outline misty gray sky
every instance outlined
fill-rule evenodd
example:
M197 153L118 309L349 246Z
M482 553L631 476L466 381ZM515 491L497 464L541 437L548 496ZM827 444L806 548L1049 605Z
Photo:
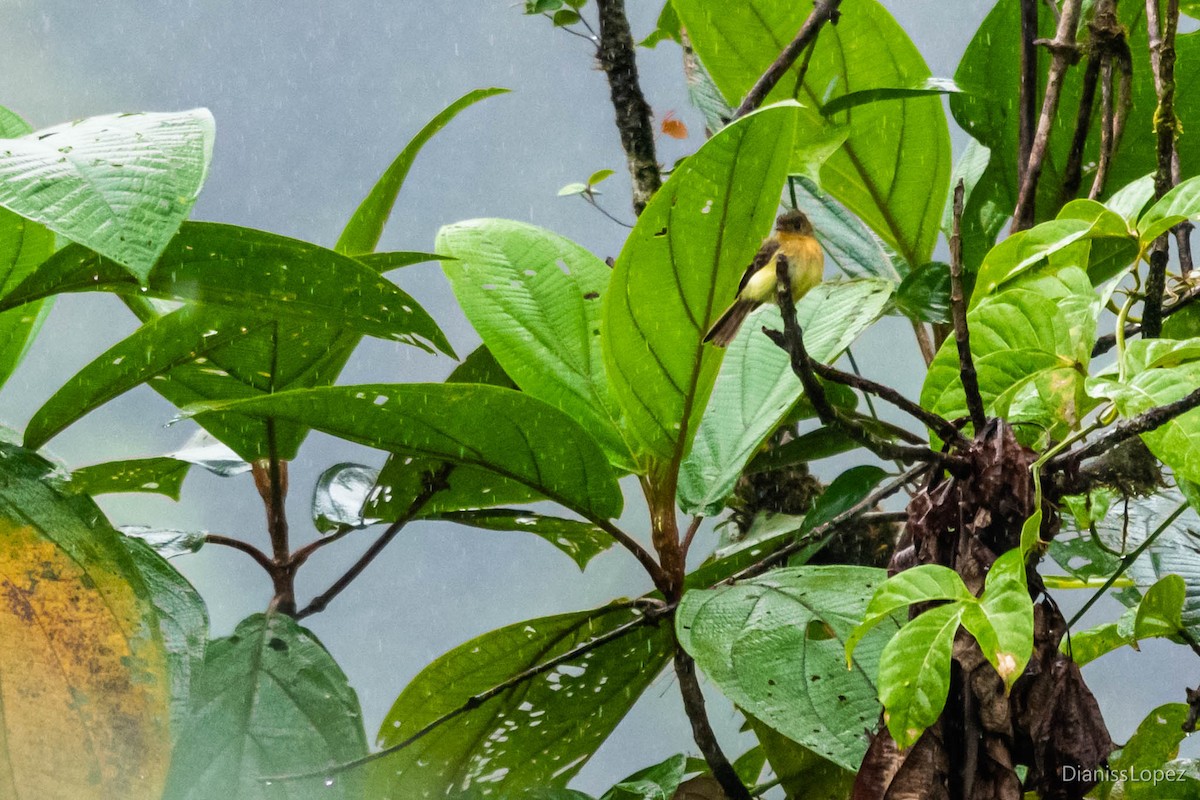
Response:
M7 44L0 52L0 101L39 127L94 114L207 106L216 116L217 138L212 170L193 217L255 227L331 246L353 209L405 142L434 114L468 89L501 85L514 91L469 109L426 147L409 177L380 248L430 250L439 226L466 218L496 216L527 220L573 238L603 257L616 254L626 233L575 198L557 198L558 188L606 167L617 170L603 200L614 214L629 219L628 185L602 73L596 69L587 43L522 14L518 2L433 3L410 0L235 2L231 0L92 0L0 0L0 26ZM478 633L525 619L594 606L648 588L636 564L620 547L598 557L582 576L566 557L536 538L428 523L411 526L327 612L306 621L341 663L362 701L369 738L405 683L435 657ZM19 428L49 395L92 358L134 329L132 317L111 297L81 295L61 297L27 363L0 395L0 420ZM190 423L164 427L176 412L144 387L122 397L60 435L48 449L71 466L170 452L194 430ZM101 503L116 523L198 528L265 541L262 507L248 477L224 481L195 470L178 505L159 497L107 497ZM662 678L582 773L577 788L596 793L635 769L693 746L671 679ZM206 597L217 636L267 603L270 583L242 554L211 547L176 562ZM922 50L935 76L948 77L990 3L979 0L884 0ZM1165 671L1165 644L1106 658L1106 672L1089 671L1118 739L1127 734L1147 710L1182 691L1150 679L1113 686L1116 670ZM699 146L700 118L687 105L677 47L638 52L645 90L658 117L673 111L694 131L689 142L662 137L660 157L667 164ZM342 383L441 380L453 363L390 343L367 341L343 375ZM855 348L862 368L916 396L923 373L908 325L893 319ZM314 433L293 467L289 511L297 540L314 535L306 522L312 482L324 467L343 460L381 465L383 455ZM476 343L436 265L420 265L392 276L437 318L460 354ZM355 558L373 534L368 531L323 550L300 574L301 600L321 590ZM628 0L635 36L648 34L663 3ZM728 704L713 700L719 735L735 749L737 718ZM640 507L630 501L626 524L637 531Z

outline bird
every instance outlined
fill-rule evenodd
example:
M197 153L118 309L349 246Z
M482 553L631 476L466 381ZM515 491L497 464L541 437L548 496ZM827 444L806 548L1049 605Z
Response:
M824 254L808 218L801 210L789 210L778 217L774 234L763 242L741 279L735 300L706 333L702 342L725 348L732 340L748 315L765 302L772 303L776 302L777 260L780 255L787 258L793 300L797 301L822 281L824 270Z

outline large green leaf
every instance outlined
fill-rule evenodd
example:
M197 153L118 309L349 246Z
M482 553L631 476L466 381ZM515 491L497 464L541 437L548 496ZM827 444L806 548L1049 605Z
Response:
M886 638L896 631L896 624L880 625L857 649L851 671L846 668L844 643L864 614L869 598L886 576L883 570L849 566L804 567L780 569L762 578L722 589L688 592L676 615L676 631L681 644L727 697L772 728L846 769L856 770L866 750L865 731L873 727L879 714L874 678Z
M0 584L5 602L0 603L0 749L0 796L17 800L64 797L98 800L160 796L170 757L169 708L174 688L160 627L164 622L155 609L159 587L141 572L121 538L90 499L63 491L52 465L28 451L6 444L0 446Z
M619 515L623 501L621 491L602 451L579 424L555 408L519 392L491 386L464 384L378 384L289 391L247 400L202 404L190 411L202 424L207 413L229 411L246 415L282 419L380 449L416 457L428 457L487 470L527 486L560 503L593 518L610 518Z
M987 182L996 191L995 204L1008 213L1014 208L1017 190L1018 108L1020 77L1020 0L1000 0L977 30L956 71L955 82L964 92L950 96L950 108L955 119L964 130L992 151ZM1140 133L1152 130L1157 101L1151 72L1145 59L1148 48L1144 3L1120 3L1119 16L1134 57L1132 108L1126 123L1126 133L1113 159L1107 181L1108 193L1154 170L1156 155L1154 137ZM1084 69L1082 65L1067 72L1057 113L1052 126L1038 191L1038 221L1054 216L1062 200L1063 172L1076 125ZM1177 61L1175 77L1179 86L1188 86L1200 79L1200 37L1186 33L1176 38ZM1200 126L1200 106L1181 102L1176 109L1185 131ZM1200 157L1200 141L1180 136L1178 143L1182 163L1195 163ZM1094 164L1097 158L1100 124L1092 124L1083 163ZM1054 15L1041 8L1038 36L1052 39L1056 27ZM1046 48L1037 48L1040 99L1051 56ZM1087 173L1080 190L1085 196L1092 183ZM1086 37L1086 27L1080 26L1080 38Z
M630 446L623 438L620 425L620 410L608 387L600 336L602 303L612 270L598 258L571 241L534 226L506 220L475 220L444 227L438 234L436 249L454 258L442 265L464 312L498 362L522 390L566 412L582 423L616 463L627 470L635 468Z
M78 244L61 250L0 302L0 311L63 292L104 291L229 307L236 311L324 325L425 347L424 341L453 356L450 346L432 318L407 294L358 261L308 243L269 233L226 224L185 222L152 269L142 276L143 287L116 263Z
M617 260L605 298L601 331L607 375L643 453L664 465L677 465L686 453L708 399L721 359L721 349L700 344L709 326L734 297L739 279L769 229L780 198L797 115L794 104L760 110L725 128L679 167L646 207Z
M534 786L546 789L563 788L607 737L672 656L672 640L665 626L645 625L576 659L513 686L429 733L411 744L370 764L372 796L434 796L485 789L491 794ZM463 706L470 698L637 618L637 611L617 606L530 620L487 633L450 651L425 668L401 693L381 726L378 744L383 747L403 742L435 720Z
M161 637L165 646L171 694L171 734L177 739L190 712L192 682L202 668L209 628L208 613L203 600L195 588L172 566L146 542L128 535L121 538L150 594L151 601L157 613Z
M214 122L206 108L184 112L125 114L95 117L42 130L0 143L0 206L39 223L125 266L139 280L144 282L155 262L192 208L207 174L214 139Z
M328 784L322 779L284 784L263 781L265 777L320 769L360 757L368 751L357 697L340 668L316 638L285 614L258 615L242 621L231 636L211 642L193 689L191 716L177 743L164 799L173 800L225 797L241 800L276 800L299 797L361 798L358 782L345 776Z
M1115 797L1124 800L1156 800L1167 797L1184 799L1196 796L1195 775L1185 784L1183 772L1175 772L1170 780L1160 773L1170 766L1169 762L1178 756L1180 745L1186 737L1185 722L1190 716L1189 707L1182 703L1168 703L1153 709L1142 721L1135 732L1118 754L1111 759L1110 774L1116 785L1106 783L1100 787L1097 796L1108 800Z
M6 294L22 282L42 262L54 253L54 235L44 226L21 217L0 207L0 296ZM51 301L46 300L0 313L0 385L7 381L23 359L49 311Z
M1153 584L1135 607L1128 609L1117 623L1107 623L1085 631L1075 633L1061 644L1061 649L1069 653L1076 663L1082 666L1111 651L1127 646L1137 649L1139 641L1149 638L1176 636L1183 627L1182 613L1186 600L1187 584L1179 574L1168 574Z
M925 730L938 720L944 707L949 687L952 649L955 636L967 605L954 603L928 610L903 627L887 644L883 651L879 664L880 699L888 710L886 718L889 731L900 748L911 747Z
M1088 275L1074 266L1056 271L1044 270L1011 282L1003 291L989 296L968 313L971 349L986 410L1015 424L1032 426L1034 437L1046 430L1059 433L1072 429L1094 404L1083 391L1095 329L1096 299ZM968 415L960 377L956 345L952 337L943 344L931 365L921 393L921 405L949 420Z
M401 188L413 163L423 146L463 110L478 101L509 91L501 88L488 88L470 91L456 100L432 119L413 137L383 174L357 209L345 227L334 248L337 252L352 255L364 254L374 252Z
M762 333L763 326L779 330L783 325L777 307L768 307L752 316L729 346L691 449L680 470L679 505L686 513L711 515L718 512L745 466L767 436L774 432L802 393L800 382L793 372L788 355ZM797 306L797 318L803 330L805 345L812 359L831 363L882 314L895 288L893 282L868 279L848 282L823 284L810 291Z
M796 85L799 61L768 96L768 102L792 97L805 105L795 139L800 148L836 133L846 139L820 166L820 185L868 224L914 268L930 260L949 184L951 157L948 127L939 96L904 97L860 105L825 116L823 106L848 95L874 90L895 90L916 86L930 77L929 69L906 33L884 7L873 0L860 0L844 12L837 26L826 26L817 39L801 86ZM811 2L783 3L765 0L730 3L719 0L673 0L698 55L728 101L736 105L792 39L812 10ZM804 172L804 164L797 164L792 171Z
M96 358L68 381L34 414L25 431L25 446L36 449L86 414L123 393L178 365L187 364L256 327L273 326L269 320L240 317L202 305L187 305L174 312L152 320Z
M107 462L80 468L72 472L69 487L72 491L94 496L107 493L148 492L162 494L174 500L179 500L183 482L192 466L189 462L167 456Z

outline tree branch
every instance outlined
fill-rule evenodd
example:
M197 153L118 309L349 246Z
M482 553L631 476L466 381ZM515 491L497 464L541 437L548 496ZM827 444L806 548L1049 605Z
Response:
M1055 39L1049 42L1038 42L1046 45L1051 51L1051 63L1041 111L1031 148L1029 158L1021 178L1020 187L1011 230L1017 232L1032 226L1035 219L1037 186L1048 149L1051 131L1056 114L1067 69L1078 57L1078 49L1075 39L1080 14L1081 0L1064 0L1060 14ZM1035 91L1031 85L1028 91Z
M1093 32L1093 48L1085 69L1078 113L1074 132L1063 175L1062 198L1063 203L1074 199L1082 183L1082 170L1085 147L1090 133L1096 93L1102 65L1106 57L1095 49L1096 36ZM1103 128L1101 138L1105 139Z
M751 800L750 792L744 785L721 748L707 716L703 694L697 678L695 662L682 648L677 645L674 658L674 665L685 710L691 724L694 739L715 779L720 785L728 800Z
M650 576L656 588L668 595L672 583L667 573L647 550L627 533L623 531L609 520L599 519L589 519L590 522L603 530L637 558L639 562Z
M744 98L734 115L735 119L742 117L758 108L803 52L816 37L823 25L827 22L836 23L839 16L838 8L842 0L817 0L813 9L794 38L760 77Z
M1021 24L1021 34L1018 139L1018 185L1023 183L1025 172L1030 160L1037 121L1037 104L1038 67L1035 41L1038 33L1038 0L1020 0Z
M1197 389L1179 400L1152 408L1135 417L1120 422L1103 435L1086 445L1052 458L1047 465L1048 471L1055 470L1073 471L1084 460L1104 453L1127 439L1155 430L1170 421L1200 406L1200 389Z
M764 327L763 332L779 347L789 354L793 371L800 380L806 395L814 407L821 422L826 425L836 425L846 432L850 437L883 459L905 462L945 462L954 457L935 452L925 447L900 445L874 437L859 424L840 413L830 403L814 371L813 364L804 346L803 335L797 320L794 302L792 298L788 258L781 256L777 259L776 276L776 298L781 310L784 328L782 333Z
M1155 175L1155 198L1160 199L1173 188L1178 169L1175 141L1178 125L1174 104L1175 86L1175 36L1178 24L1179 6L1178 0L1167 0L1166 18L1160 28L1158 16L1159 0L1147 0L1146 4L1151 56L1158 102L1154 118L1155 124L1157 163ZM1161 334L1168 253L1168 234L1164 234L1155 240L1150 254L1143 311L1142 332L1144 337L1157 339Z
M1178 311L1190 305L1200 298L1200 286L1194 286L1173 303L1164 306L1162 313L1163 320L1167 318ZM1096 357L1112 349L1116 342L1116 333L1099 336L1092 350L1092 357ZM1142 324L1130 323L1124 328L1124 335L1127 340L1142 331Z
M474 695L458 706L433 720L404 740L381 750L348 762L305 773L262 777L263 782L289 782L335 775L357 768L409 747L443 725L464 714L479 707L489 700L562 665L576 660L606 644L610 643L643 626L656 623L674 611L674 606L664 603L644 612L642 616L587 641L557 656L523 671L484 691Z
M834 534L840 527L853 520L863 516L881 502L894 494L932 468L931 464L920 464L910 469L893 480L877 489L850 508L831 518L826 522L816 526L804 537L788 544L774 551L759 561L744 568L732 576L717 584L719 586L732 584L759 576L816 541Z
M959 362L959 369L969 415L977 435L982 431L986 423L986 416L970 345L962 276L963 269L961 228L965 193L964 182L960 179L954 190L952 213L952 234L950 240L951 309Z
M249 555L271 575L277 567L268 556L256 547L251 544L235 538L214 534L206 534L204 538L205 543L227 547L241 551Z
M437 493L447 488L449 475L453 468L452 464L444 464L437 469L424 474L422 490L413 500L403 514L389 525L379 537L353 565L325 591L312 600L307 606L294 615L298 620L325 610L330 602L353 582Z
M633 206L635 214L640 214L662 182L657 155L650 107L645 98L640 85L636 61L635 45L625 11L624 0L597 0L599 19L598 61L608 80L619 133L633 184Z

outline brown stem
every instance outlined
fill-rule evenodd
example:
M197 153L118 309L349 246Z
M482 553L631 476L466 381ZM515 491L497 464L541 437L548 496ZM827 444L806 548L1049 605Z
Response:
M695 661L678 645L674 657L674 665L685 710L691 724L694 739L710 769L714 778L720 785L728 800L751 800L751 794L742 782L720 746L707 716L703 694L697 678Z
M1075 41L1082 0L1064 0L1060 14L1055 39L1049 42L1041 42L1051 50L1051 62L1042 106L1025 170L1022 176L1011 231L1016 232L1032 227L1036 217L1036 200L1037 186L1048 150L1051 131L1061 96L1062 88L1067 70L1078 57L1078 48Z
M776 59L759 78L747 94L734 114L735 119L746 115L759 107L781 79L818 34L822 26L827 22L836 24L839 14L838 9L842 0L817 0L812 11L806 19L795 37L784 49Z
M1023 182L1025 171L1029 162L1036 128L1037 108L1038 65L1035 41L1038 33L1038 0L1020 0L1021 32L1018 139L1018 186Z
M668 590L672 583L671 577L665 567L660 565L649 552L627 533L623 531L609 520L594 519L590 522L602 529L627 550L634 555L649 575L657 588L669 597Z
M1178 169L1175 163L1177 156L1175 142L1178 126L1174 103L1175 93L1175 39L1179 15L1179 0L1167 0L1166 18L1160 23L1158 17L1158 0L1148 0L1146 5L1151 55L1158 103L1154 119L1155 123L1157 163L1155 175L1155 198L1160 199L1173 188ZM1164 234L1155 240L1150 253L1142 325L1143 337L1156 338L1161 335L1162 316L1168 255L1168 235Z
M617 125L633 184L633 210L638 216L662 183L657 155L650 107L645 98L640 85L636 61L635 45L626 14L624 0L597 0L599 19L598 61L608 80Z
M954 459L926 448L897 444L874 437L859 424L840 413L830 403L817 377L803 341L803 335L797 320L794 302L792 298L788 258L780 256L777 260L776 299L780 307L784 328L783 333L763 327L763 332L779 347L789 354L793 371L800 380L806 394L822 424L839 427L853 439L883 459L905 462L942 462Z
M936 355L937 348L931 338L928 330L923 323L914 320L912 325L924 363L928 367L932 362Z
M1106 60L1104 55L1095 51L1089 58L1084 74L1080 103L1073 137L1064 170L1061 202L1065 203L1076 197L1082 182L1082 168L1085 148L1090 132L1096 94L1102 63Z
M1089 199L1097 200L1104 190L1110 165L1115 146L1115 130L1116 126L1114 104L1114 71L1111 59L1104 59L1102 63L1100 81L1101 92L1100 141L1096 172L1089 193Z
M381 750L348 762L310 772L276 776L266 776L261 779L266 782L288 782L335 775L355 769L409 747L443 725L464 714L481 706L486 702L561 665L575 661L604 645L617 640L643 626L656 623L674 611L674 605L661 603L646 611L643 615L608 632L595 637L557 656L523 671L484 691L470 697L466 701L428 723L418 731L404 740Z
M982 431L986 423L986 416L970 345L962 276L963 271L961 227L965 192L964 183L961 179L954 189L952 215L952 234L950 240L951 309L960 369L960 374L969 415L977 435Z
M312 600L308 605L294 615L298 620L324 610L330 602L353 582L437 493L447 488L449 475L453 468L451 464L445 464L436 470L426 473L423 477L423 487L402 515L388 526L385 530L354 564L325 591Z
M682 546L682 554L685 561L691 545L704 517L696 514L693 518L685 534Z
M256 547L248 543L238 539L215 534L206 534L204 538L205 543L227 547L241 551L251 556L268 574L272 574L277 567L268 556Z

